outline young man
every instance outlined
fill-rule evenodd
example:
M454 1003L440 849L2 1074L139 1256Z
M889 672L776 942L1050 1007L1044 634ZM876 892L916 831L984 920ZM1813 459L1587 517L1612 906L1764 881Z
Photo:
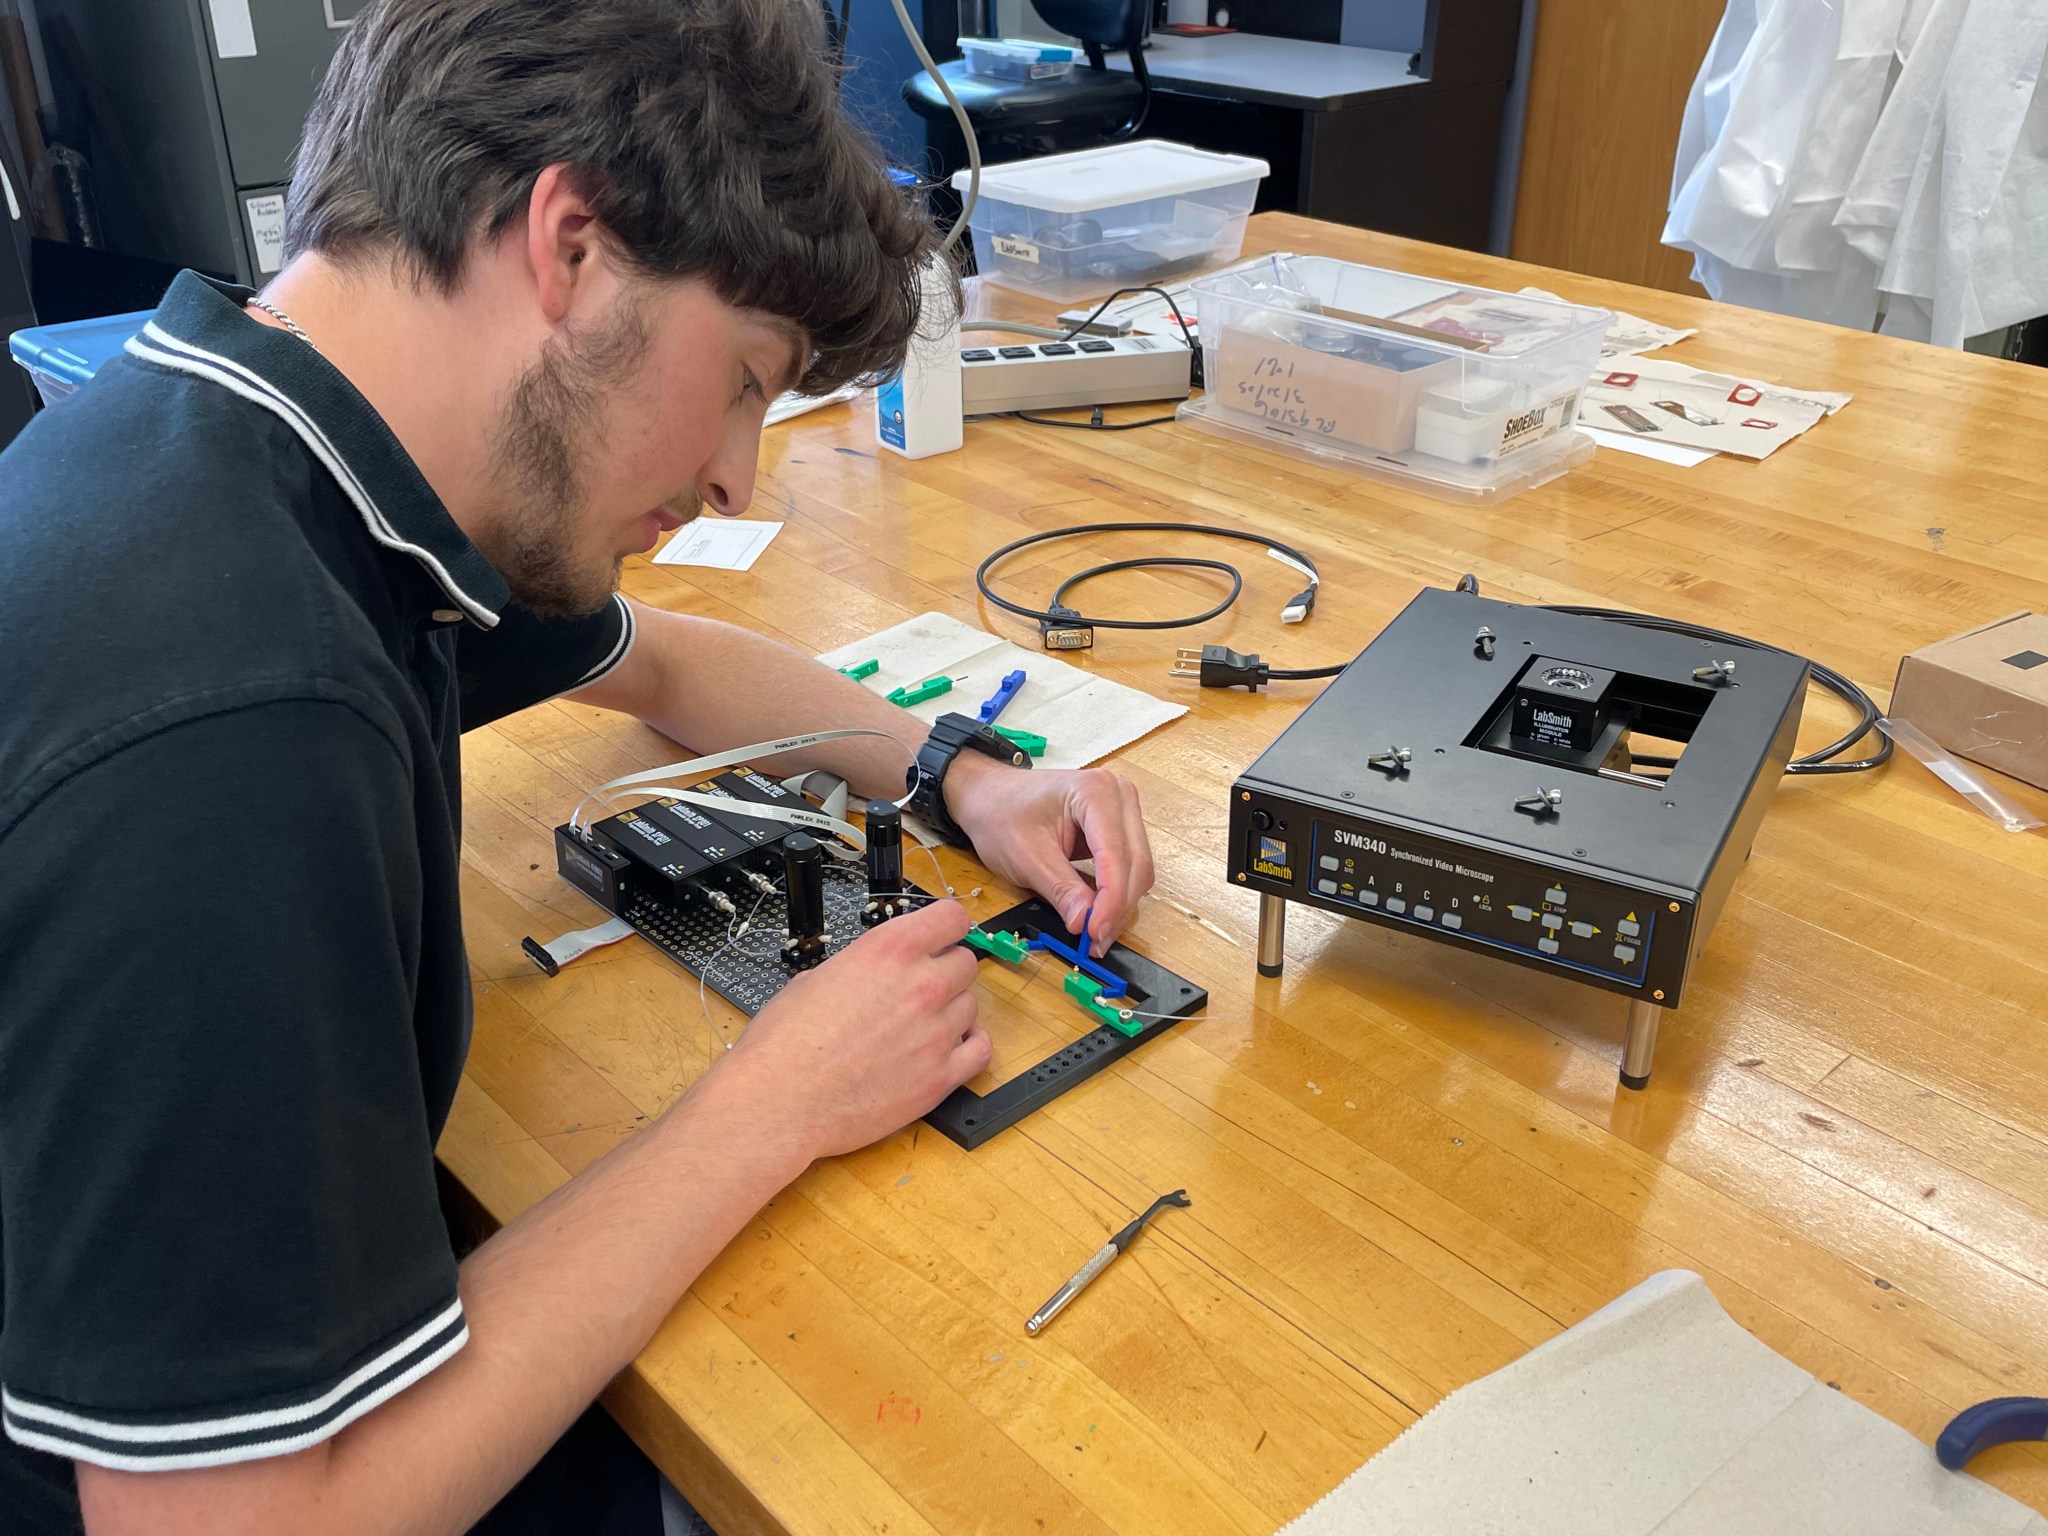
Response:
M437 1208L431 1156L467 1050L470 990L457 909L460 731L561 692L636 714L699 752L826 726L883 731L815 755L866 794L900 795L922 731L861 687L757 635L615 599L618 564L697 512L747 506L765 403L788 384L818 390L892 366L913 332L928 235L839 110L810 0L377 0L343 43L303 139L289 206L290 265L260 298L184 274L126 358L22 435L0 472L0 1383L0 1526L12 1534L450 1533L486 1529L660 1530L650 1473L629 1510L550 1453L550 1493L521 1482L746 1220L810 1162L891 1134L986 1064L960 907L944 902L887 924L782 992L731 1053L660 1120L456 1266ZM951 760L934 793L986 864L1110 937L1152 880L1135 792L1107 773L1025 772L967 752Z

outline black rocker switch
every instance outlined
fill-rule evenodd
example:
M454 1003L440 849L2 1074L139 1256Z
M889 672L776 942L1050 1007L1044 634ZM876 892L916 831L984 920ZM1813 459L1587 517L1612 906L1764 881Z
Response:
M783 946L783 960L800 970L820 963L827 955L826 922L824 899L824 851L817 841L804 833L793 833L784 840L788 937Z
M862 914L862 923L872 926L905 912L909 904L904 891L901 810L886 798L869 801L865 811L867 898Z

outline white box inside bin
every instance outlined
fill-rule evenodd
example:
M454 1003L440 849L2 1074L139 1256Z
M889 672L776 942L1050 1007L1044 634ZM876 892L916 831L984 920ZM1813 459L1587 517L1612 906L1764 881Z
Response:
M1155 283L1230 264L1241 254L1245 224L1268 164L1256 158L1214 153L1164 141L1140 140L984 169L970 222L979 272L990 281L1064 303L1105 295L1119 288ZM963 170L951 179L964 197L970 177Z
M1279 257L1193 284L1200 310L1207 393L1183 412L1199 426L1208 422L1359 464L1392 479L1408 478L1448 494L1492 500L1507 483L1536 483L1545 457L1569 455L1579 393L1596 365L1609 313L1525 295L1501 293L1318 257Z
M1036 81L1070 75L1075 67L1075 51L1071 47L1029 40L961 38L959 42L969 73L983 77L1019 81Z

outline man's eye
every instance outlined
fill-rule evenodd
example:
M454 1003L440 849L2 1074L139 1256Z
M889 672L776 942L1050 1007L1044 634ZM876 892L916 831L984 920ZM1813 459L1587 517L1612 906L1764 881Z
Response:
M749 369L743 368L743 385L739 395L734 399L735 406L749 394L765 399L765 392L758 380Z

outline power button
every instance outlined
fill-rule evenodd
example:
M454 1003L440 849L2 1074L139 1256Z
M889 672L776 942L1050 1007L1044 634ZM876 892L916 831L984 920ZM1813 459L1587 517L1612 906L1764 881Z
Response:
M1254 827L1261 831L1271 830L1273 824L1273 817L1268 811L1262 808L1251 811L1251 820Z

